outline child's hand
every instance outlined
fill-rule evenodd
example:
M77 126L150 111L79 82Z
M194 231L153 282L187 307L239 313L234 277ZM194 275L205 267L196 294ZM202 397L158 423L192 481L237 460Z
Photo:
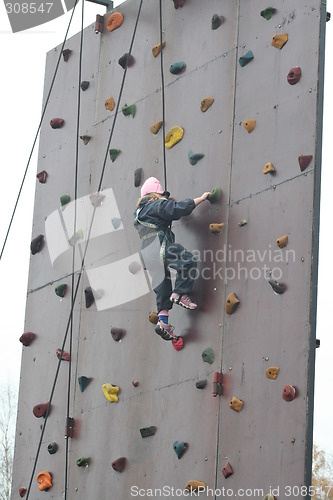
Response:
M206 192L202 194L201 197L203 201L207 199L207 198L210 193L211 192Z
M211 192L207 192L203 193L200 197L196 198L194 198L194 201L196 206L206 200L208 196L210 193Z

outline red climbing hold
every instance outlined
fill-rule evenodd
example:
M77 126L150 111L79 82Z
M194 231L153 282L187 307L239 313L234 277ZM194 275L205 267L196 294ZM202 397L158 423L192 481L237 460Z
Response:
M287 76L287 80L290 85L294 85L297 84L301 77L301 68L299 67L295 67L291 68Z
M227 478L233 474L233 470L231 465L228 461L227 464L223 467L222 472L225 478Z
M38 418L45 417L46 414L49 407L49 403L43 403L41 404L35 405L33 409L33 414Z
M182 337L180 337L177 339L172 340L172 344L174 348L176 351L180 351L183 348L184 344Z
M27 489L23 487L19 488L19 495L20 497L24 497L26 493Z
M126 458L124 457L120 457L112 462L112 468L116 471L121 473L125 469L126 463Z
M183 7L183 6L185 2L185 0L173 0L175 9L178 9L179 7Z
M307 168L311 161L313 157L312 155L299 155L298 160L301 172L302 172Z
M222 393L222 373L218 372L214 372L213 377L213 388L212 393L213 397L220 396Z
M296 396L296 388L288 384L284 387L283 391L282 396L285 401L290 402L294 400Z
M19 340L24 346L30 346L30 345L35 338L37 336L32 332L26 332L22 334Z
M62 351L63 350L59 348L56 350L56 354L59 360L61 357L61 360L68 361L70 360L70 356L68 352Z
M53 118L50 122L50 124L53 129L57 129L62 127L64 124L64 120L61 118Z
M36 177L37 177L40 183L46 183L47 176L47 172L44 170L40 172L39 172Z

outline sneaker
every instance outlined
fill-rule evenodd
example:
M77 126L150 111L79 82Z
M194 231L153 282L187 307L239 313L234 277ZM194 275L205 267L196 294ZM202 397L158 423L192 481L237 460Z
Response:
M170 296L170 301L176 304L178 304L187 309L193 310L197 308L197 304L192 301L188 295L180 295L176 293L172 293L171 298Z
M169 341L176 341L180 338L174 334L174 327L171 325L166 324L161 320L159 320L155 328L155 332L163 339Z

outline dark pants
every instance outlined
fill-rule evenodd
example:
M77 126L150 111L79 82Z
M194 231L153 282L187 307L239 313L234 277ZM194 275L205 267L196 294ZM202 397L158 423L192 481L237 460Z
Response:
M152 286L156 296L157 312L164 309L171 310L173 303L169 300L173 291L180 295L188 294L192 290L196 273L197 264L192 254L180 244L167 242L165 250L164 265L161 260L159 253L160 245L157 238L154 243L142 250L142 256L145 264L145 268L150 271L152 279ZM172 283L169 269L174 269L177 273L174 290L172 290Z

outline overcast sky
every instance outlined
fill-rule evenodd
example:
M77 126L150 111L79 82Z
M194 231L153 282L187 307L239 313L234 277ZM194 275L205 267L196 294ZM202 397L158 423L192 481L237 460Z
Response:
M19 33L12 34L3 2L0 2L0 38L2 67L0 85L1 135L1 186L0 205L1 211L0 242L2 246L40 118L42 102L46 52L63 42L70 14L36 28ZM327 24L323 148L319 279L318 300L317 336L321 341L321 348L317 349L314 440L323 448L333 453L332 416L333 412L331 367L333 350L333 335L331 309L333 275L332 266L333 168L331 156L333 99L331 90L333 86L333 70L332 55L333 47L333 20ZM0 266L0 386L10 384L17 390L19 383L22 346L18 340L24 329L24 321L33 209L37 168L37 157L38 147L36 147L12 228ZM105 12L104 7L86 1L85 8L85 26L92 24L96 16ZM79 3L69 37L80 31L81 15L81 5ZM327 11L332 10L333 0L327 0ZM115 6L123 2L114 2Z

